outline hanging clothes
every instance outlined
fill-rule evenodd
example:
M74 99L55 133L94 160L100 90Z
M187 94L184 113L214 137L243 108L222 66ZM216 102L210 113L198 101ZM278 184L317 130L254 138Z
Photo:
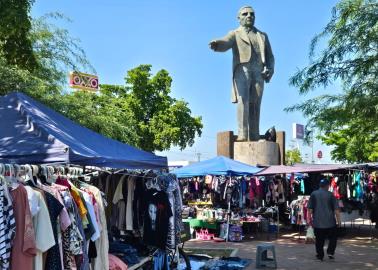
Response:
M27 191L23 185L19 184L15 189L11 190L12 201L15 219L16 227L16 232L15 237L12 243L11 258L11 270L33 270L33 257L36 256L37 252L34 229L33 224L32 217L30 211L30 207L28 201Z
M53 270L63 270L63 261L60 250L58 236L58 218L60 214L64 207L55 197L48 192L45 191L46 202L49 212L50 219L52 226L53 231L56 244L51 248L47 252L46 265L46 269Z
M130 176L127 182L128 188L128 192L126 210L126 230L133 230L133 202L134 198L135 182L137 178L137 176Z
M169 220L173 215L170 203L167 195L165 192L154 189L150 189L145 193L146 206L144 212L144 230L143 239L146 244L154 246L165 249L167 242L168 231L169 225Z
M82 182L82 185L93 193L95 199L98 204L99 211L100 215L100 219L99 223L101 224L100 238L96 240L95 244L97 252L97 257L93 261L92 266L93 264L92 270L108 270L109 268L108 254L109 250L109 244L107 227L105 209L104 200L99 189L91 185L86 184Z
M165 192L168 197L171 209L172 215L169 220L166 245L168 249L174 249L179 244L181 239L178 237L183 228L182 221L182 200L177 177L173 174L164 174L157 177L157 181L161 190Z
M127 186L127 175L123 175L125 176L122 176L116 188L112 202L114 206L114 207L111 220L111 225L115 225L120 231L126 230L126 212L127 192L125 198L124 193L124 186Z
M41 191L33 188L29 186L25 186L29 198L32 198L30 208L35 210L31 212L33 217L32 217L35 234L37 253L36 251L36 256L34 259L34 265L33 270L41 270L45 269L43 262L43 253L48 250L56 244L51 223L48 209L44 198Z

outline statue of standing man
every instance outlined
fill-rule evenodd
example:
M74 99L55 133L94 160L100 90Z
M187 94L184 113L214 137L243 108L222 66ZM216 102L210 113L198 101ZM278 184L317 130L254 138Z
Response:
M232 102L237 104L238 132L238 141L258 141L260 137L259 128L260 108L264 86L264 81L268 83L274 72L274 58L270 44L267 35L254 27L255 19L255 13L251 6L244 6L239 10L238 17L240 23L240 27L228 33L224 38L211 41L209 45L212 50L219 52L223 52L232 48L233 54L233 77Z

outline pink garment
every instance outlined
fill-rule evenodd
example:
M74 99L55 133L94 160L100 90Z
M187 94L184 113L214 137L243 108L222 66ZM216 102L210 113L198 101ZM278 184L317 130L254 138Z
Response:
M98 223L99 230L101 231L102 229L100 219L100 212L98 204L96 200L95 199L94 208L95 214L97 223Z
M71 189L71 186L67 179L63 178L59 176L56 181L55 183L59 185L64 186L70 189Z
M63 206L63 208L59 215L59 219L61 231L65 231L71 224L71 220L68 213L67 209L64 207L64 203L59 191L61 188L53 185L51 186L41 185L40 188L45 191L48 192L56 198ZM60 241L58 242L61 258L62 269L64 269L63 254L63 248L61 240L59 236Z
M303 204L303 213L305 214L303 214L305 222L307 223L305 224L310 224L311 222L311 220L309 220L308 209L308 200L306 199Z
M115 256L111 254L108 255L109 263L109 270L127 270L128 268L128 267L122 260Z
M64 206L64 203L62 198L59 192L62 189L56 185L49 186L41 185L41 188L45 191L50 193L51 194ZM69 215L66 208L64 207L59 216L60 226L62 231L64 231L71 225L71 221L69 217Z
M252 204L253 199L254 201L255 193L255 187L256 187L255 183L255 179L253 178L250 179L249 192L249 197Z
M256 176L255 180L256 186L256 196L260 198L262 198L264 194L263 193L263 187L259 179Z
M11 191L12 201L16 225L16 232L14 240L12 244L11 259L11 270L33 270L33 259L37 253L35 237L35 233L32 221L32 218L29 206L28 198L26 189L20 184L17 188Z
M340 199L341 197L341 196L339 192L339 188L334 177L332 177L331 181L331 185L332 191L336 199Z
M93 205L96 218L97 223L100 231L102 230L100 219L100 214L99 207L94 195L90 190L86 188L82 188L82 190L86 192L90 195Z
M58 190L59 192L63 191L67 191L70 192L68 187L58 184L54 183L51 185L51 188Z
M290 179L290 194L293 194L294 192L295 178L294 174L291 174Z

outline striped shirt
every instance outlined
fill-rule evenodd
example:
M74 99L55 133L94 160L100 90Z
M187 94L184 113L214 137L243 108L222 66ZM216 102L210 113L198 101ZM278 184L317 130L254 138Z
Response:
M15 236L15 230L16 226L12 203L8 200L5 194L4 186L0 184L0 270L6 270L10 269L11 247L11 243Z

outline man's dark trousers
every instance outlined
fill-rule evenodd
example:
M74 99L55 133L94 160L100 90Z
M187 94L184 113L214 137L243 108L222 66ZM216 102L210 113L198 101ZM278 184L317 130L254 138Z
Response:
M324 256L324 247L325 241L328 237L329 241L329 242L327 250L327 254L330 255L334 255L337 244L337 227L334 227L330 228L314 228L314 231L316 239L316 251L318 258L323 258Z

